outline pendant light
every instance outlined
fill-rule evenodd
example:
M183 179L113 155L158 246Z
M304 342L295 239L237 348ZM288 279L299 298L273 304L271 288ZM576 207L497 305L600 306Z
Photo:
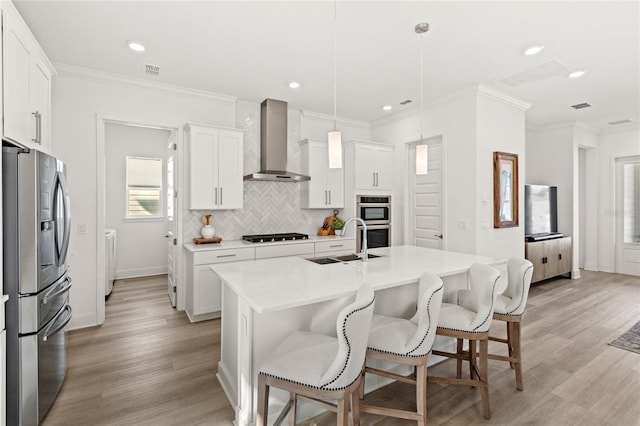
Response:
M336 61L337 53L337 0L334 0L334 47L333 51L334 61L334 122L333 131L328 132L328 146L329 168L342 168L342 149L341 132L337 131L336 123L337 119L337 59Z
M423 34L429 30L429 23L420 23L415 26L415 32L420 35L420 139L419 143L416 147L416 175L426 175L428 172L428 148L426 144L423 144L423 117L424 113L423 100L423 41L422 43Z

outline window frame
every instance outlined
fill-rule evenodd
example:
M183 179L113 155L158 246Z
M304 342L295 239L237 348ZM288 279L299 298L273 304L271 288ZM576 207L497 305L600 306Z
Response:
M165 160L157 157L145 157L141 156L127 155L125 158L125 166L124 211L124 222L142 222L163 221L166 217L164 202L165 192L164 184L165 164ZM160 186L151 186L129 185L129 159L139 160L158 161L160 162ZM158 189L158 208L159 214L155 215L131 215L130 204L130 198L129 194L132 189Z

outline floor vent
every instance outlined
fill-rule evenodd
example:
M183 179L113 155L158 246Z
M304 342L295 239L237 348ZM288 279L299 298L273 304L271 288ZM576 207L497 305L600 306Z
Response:
M623 124L630 123L633 121L630 119L624 119L616 121L608 122L608 124L613 126Z
M581 104L577 104L570 106L573 108L577 110L580 109L591 107L591 105L587 103L579 103Z
M568 69L556 60L547 62L510 74L497 79L494 81L509 87L516 87L524 84L541 81L552 77L564 75L568 74Z
M410 99L400 102L400 105L405 105L410 103L414 101L411 100Z
M147 75L158 76L160 71L160 67L156 65L148 64L144 64L145 68L145 72Z

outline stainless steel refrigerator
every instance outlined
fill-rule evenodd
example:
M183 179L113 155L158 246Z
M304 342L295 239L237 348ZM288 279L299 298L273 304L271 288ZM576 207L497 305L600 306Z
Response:
M6 403L7 425L27 426L40 424L55 400L66 376L66 337L64 328L71 319L72 311L68 302L71 279L67 274L66 261L70 235L70 209L65 166L60 160L38 151L6 146L3 140L2 160L3 234L3 275L5 292L10 296L5 311L7 340L7 398Z

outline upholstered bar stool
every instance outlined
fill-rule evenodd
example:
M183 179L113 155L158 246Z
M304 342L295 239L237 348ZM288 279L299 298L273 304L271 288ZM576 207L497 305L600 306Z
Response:
M278 346L261 367L258 377L258 403L256 425L261 426L267 425L269 398L269 389L273 386L289 391L293 410L290 424L295 424L296 408L296 400L303 399L318 403L324 407L337 413L337 425L344 426L348 424L349 405L351 401L354 425L359 424L358 409L359 398L357 392L365 359L367 344L374 304L374 293L369 285L365 283L358 290L355 301L341 310L336 321L336 329L337 337L302 331L294 332ZM337 405L329 402L337 400Z
M488 265L475 263L471 266L469 272L469 290L459 290L457 294L458 298L458 304L442 303L436 334L456 338L457 342L457 353L452 353L436 350L431 351L435 355L458 359L457 378L428 376L428 382L479 387L481 392L483 417L487 419L491 417L489 396L488 369L488 332L491 324L497 293L497 286L500 276L499 271ZM468 360L470 367L470 379L461 379L461 364L462 360ZM464 339L469 340L469 351L462 352ZM479 354L476 360L476 341L479 345Z
M363 412L417 421L418 425L425 426L427 416L426 390L427 368L427 363L431 350L435 335L443 292L443 283L441 279L432 273L427 272L422 275L419 284L419 294L416 314L411 319L407 319L378 315L373 316L367 351L367 360L379 360L391 363L413 366L415 377L409 377L367 366L365 372L389 378L416 386L416 412L360 404L360 411ZM364 392L364 378L360 384L360 397Z
M521 321L526 305L533 272L533 266L531 262L522 258L509 258L507 265L507 288L503 293L497 296L493 317L494 320L506 321L507 339L489 336L489 340L503 343L508 345L508 356L489 354L489 359L508 361L515 372L517 390L523 390L521 346Z

